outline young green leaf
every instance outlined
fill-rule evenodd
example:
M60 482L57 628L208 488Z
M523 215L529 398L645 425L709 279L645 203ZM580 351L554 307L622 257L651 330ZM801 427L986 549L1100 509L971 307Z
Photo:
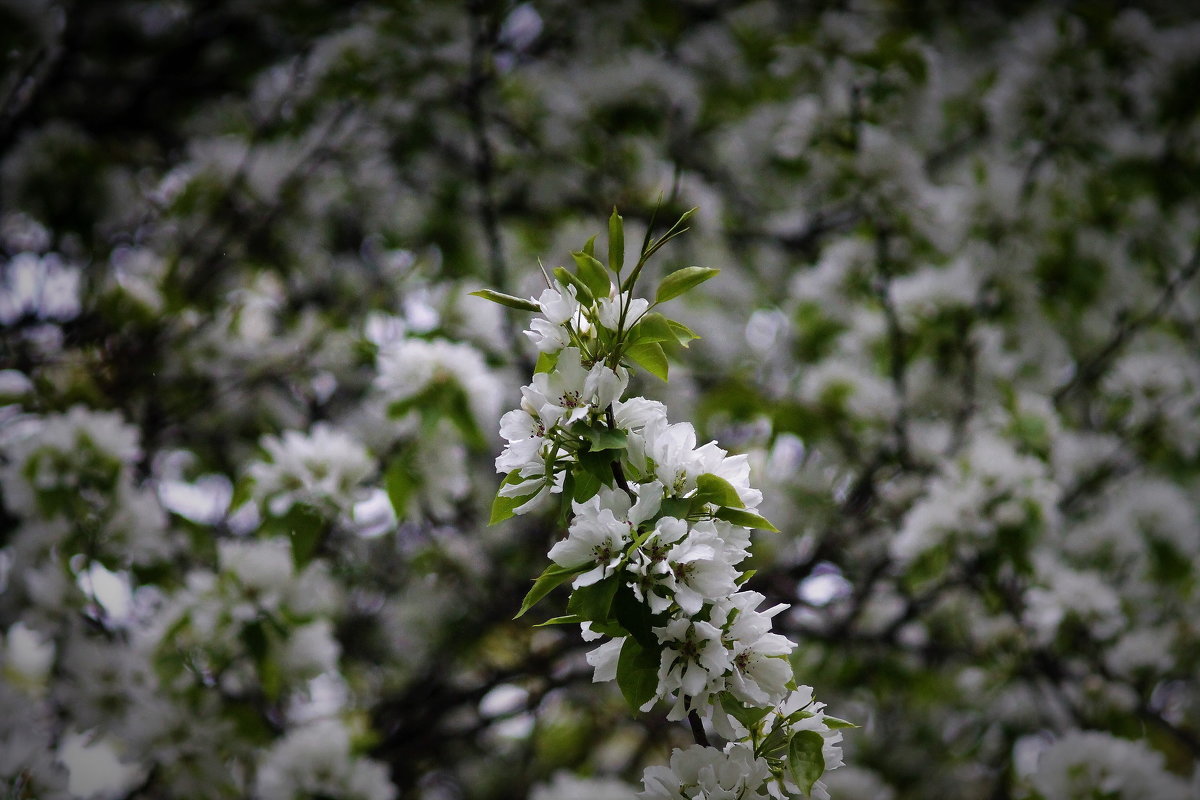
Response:
M525 503L533 496L532 494L514 498L506 497L497 494L493 502L489 520L489 527L514 516L514 510ZM506 485L521 483L523 479L519 474L519 470L512 470L501 483L501 488Z
M601 480L591 472L584 470L580 470L575 473L576 479L572 498L575 502L582 503L595 496L603 484Z
M567 607L569 613L576 614L585 619L600 622L607 622L614 595L618 586L619 577L613 576L594 584L576 589L572 594Z
M641 342L628 347L625 351L626 356L652 374L664 381L668 381L668 364L665 353L658 342Z
M677 342L677 336L666 317L656 312L651 312L643 315L638 323L630 330L629 342Z
M735 581L738 586L743 586L757 573L757 569L751 569L742 573Z
M541 352L538 357L535 365L534 374L547 373L553 370L557 362L560 353L549 353Z
M577 624L586 621L576 615L566 615L552 618L541 623L536 624L532 627L546 627L565 624Z
M609 295L611 288L611 283L607 273L601 263L593 257L581 251L572 254L580 278L588 287L594 297L603 298Z
M647 248L644 247L644 259L652 255L667 243L688 230L684 225L698 209L694 207L683 214L664 235L655 241Z
M525 597L518 612L514 618L518 619L556 587L570 580L576 575L584 571L589 566L586 564L571 568L564 568L552 562L534 582L532 587Z
M594 301L592 293L585 283L578 277L564 268L560 266L554 268L553 273L555 277L561 284L573 286L576 290L576 297L585 305L590 306Z
M625 431L618 429L612 429L601 426L595 426L587 429L585 436L591 441L590 452L597 452L607 450L617 450L626 449L628 442L628 437Z
M719 697L721 705L725 712L736 719L748 729L752 730L770 711L770 707L746 707L729 692L720 692Z
M609 220L609 235L608 250L609 266L612 271L619 275L624 265L624 242L623 219L614 208Z
M613 479L611 466L612 462L612 454L605 451L593 452L586 450L578 454L580 468L594 476L606 486L611 486Z
M859 728L858 725L842 719L826 715L823 719L829 729Z
M538 304L529 300L498 292L488 289L484 289L468 293L472 296L475 296L483 298L507 307L519 310L537 312L541 310Z
M662 303L680 295L718 274L720 270L696 266L691 266L676 271L667 276L658 287L655 299L655 303Z
M714 516L744 528L759 529L774 532L780 532L777 528L765 518L752 512L743 509L723 507L716 512Z
M624 640L618 660L616 680L627 702L635 712L655 696L658 682L657 673L661 659L661 655L656 648L644 648L634 637L629 637Z
M823 754L823 738L820 733L810 730L804 730L796 733L789 742L787 764L791 778L806 795L810 795L813 786L823 773L825 769Z
M568 471L565 475L561 493L559 493L559 512L557 518L557 527L562 528L567 527L572 509L572 503L574 495L576 479L574 471Z
M582 249L582 252L589 256L595 257L595 241L598 235L592 235L587 241Z
M615 594L612 606L612 613L619 624L638 642L645 648L657 648L657 640L652 631L653 619L647 604L638 600L631 587L627 584L623 584Z
M685 325L677 321L668 319L667 322L675 336L677 342L685 348L689 347L690 341L701 338L697 334Z
M744 505L734 486L724 479L712 473L704 473L697 477L697 491L692 499L724 507L743 508Z
M692 504L691 498L667 498L662 501L660 508L660 512L663 516L672 517L679 519L686 519L691 512Z

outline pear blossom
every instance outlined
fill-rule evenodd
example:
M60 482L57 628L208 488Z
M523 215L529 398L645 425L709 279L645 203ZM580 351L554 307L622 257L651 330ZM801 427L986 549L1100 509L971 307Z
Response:
M620 324L622 306L625 310L624 316L626 329L632 327L649 309L649 301L645 299L632 297L631 293L618 294L615 289L610 296L597 301L597 318L601 325L610 330L616 331Z
M705 706L710 700L710 695L723 689L723 675L732 665L729 655L723 643L721 630L706 622L677 617L664 626L653 628L653 632L664 646L658 673L658 684L656 697L647 702L641 710L649 710L659 698L666 699L675 694L668 719L682 719L690 709Z
M591 407L592 394L587 387L589 372L582 366L579 348L569 347L561 352L553 371L534 375L530 390L523 393L525 399L537 412L538 417L547 428L559 425L566 426L586 418Z
M633 555L627 569L636 576L633 590L638 599L648 603L653 614L665 611L674 599L685 615L692 616L699 612L704 602L725 596L736 589L736 571L732 564L719 557L721 543L715 536L689 530L686 521L666 517L659 520L655 528Z
M795 644L785 637L771 632L771 619L788 607L783 603L763 611L756 610L766 597L757 592L742 591L715 602L710 618L713 624L725 629L724 639L731 653L732 671L728 679L729 690L741 701L754 706L773 706L784 697L787 682L792 679L792 668L786 657L794 650Z
M579 315L581 305L572 286L557 288L546 288L535 301L539 306L544 318L536 318L531 321L529 330L524 332L542 353L554 353L569 345L571 340L569 329L565 326Z
M668 424L665 418L658 418L651 421L644 429L645 443L645 454L648 464L652 465L655 476L665 487L670 496L683 496L695 488L695 479L702 471L695 452L696 434L693 426L686 422Z
M770 776L770 769L765 759L755 756L751 748L745 744L731 743L723 750L697 745L673 751L669 767L653 766L647 769L644 778L644 791L638 796L644 800L753 800L767 797L763 790Z
M607 682L615 679L620 653L627 637L617 637L588 652L586 656L587 663L594 668L593 682Z
M575 578L573 588L587 586L613 574L624 558L624 548L631 541L628 523L617 519L609 509L605 508L594 514L582 514L577 516L570 527L567 538L555 544L549 552L549 558L562 567L571 568L592 564L591 569Z

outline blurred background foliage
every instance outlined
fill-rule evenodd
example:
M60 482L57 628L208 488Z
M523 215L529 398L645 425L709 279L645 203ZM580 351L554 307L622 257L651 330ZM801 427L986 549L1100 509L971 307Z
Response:
M0 448L0 629L4 630L0 781L8 796L469 798L630 797L620 786L689 738L655 712L632 719L612 686L593 686L576 632L509 621L557 534L549 517L485 528L499 413L515 405L536 355L511 317L466 294L484 285L527 296L539 290L537 263L560 264L618 207L633 231L698 206L691 233L671 245L661 269L698 264L723 270L681 312L702 338L674 362L669 386L643 376L635 387L751 461L780 534L758 534L752 588L795 607L775 624L798 643L796 672L836 714L863 726L846 734L847 766L827 778L835 798L1186 797L1200 751L1200 490L1200 103L1200 26L1184 3L910 2L362 2L0 1Z

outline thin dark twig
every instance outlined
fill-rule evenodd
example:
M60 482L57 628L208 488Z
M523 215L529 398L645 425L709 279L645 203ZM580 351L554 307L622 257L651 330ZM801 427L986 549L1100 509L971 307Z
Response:
M1107 364L1128 341L1143 328L1159 319L1170 306L1179 290L1200 272L1200 245L1198 245L1188 263L1167 282L1154 306L1144 313L1125 320L1105 345L1078 368L1067 382L1054 391L1053 398L1056 404L1062 401L1075 388L1088 385L1098 377Z

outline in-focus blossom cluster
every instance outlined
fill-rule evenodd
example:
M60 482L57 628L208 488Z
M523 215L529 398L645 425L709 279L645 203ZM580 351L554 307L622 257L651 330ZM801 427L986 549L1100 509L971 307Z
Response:
M685 217L654 245L648 236L636 268L622 281L622 252L611 248L607 271L588 248L573 255L579 272L555 269L556 282L529 301L486 292L480 294L504 305L541 312L525 332L541 353L533 381L521 389L521 405L501 418L501 433L506 442L495 469L506 476L497 496L492 522L556 505L567 532L547 553L552 563L534 585L518 617L555 586L570 581L572 593L563 622L579 623L584 638L598 645L586 655L596 682L616 681L632 707L645 713L663 702L670 720L690 719L697 728L704 723L729 743L723 751L704 742L673 755L670 766L647 770L643 798L688 798L827 796L819 777L841 763L838 728L849 724L824 716L808 687L796 687L790 658L796 644L772 630L772 620L787 604L763 608L764 594L740 589L747 575L738 567L749 555L752 528L776 529L756 512L763 494L751 486L748 457L730 454L713 442L700 445L690 422L671 423L663 403L626 395L632 366L640 366L666 380L665 342L685 345L695 334L651 310L716 273L693 266L665 277L653 302L632 294L641 269L659 245L681 231ZM613 212L609 241L622 242L622 220Z

